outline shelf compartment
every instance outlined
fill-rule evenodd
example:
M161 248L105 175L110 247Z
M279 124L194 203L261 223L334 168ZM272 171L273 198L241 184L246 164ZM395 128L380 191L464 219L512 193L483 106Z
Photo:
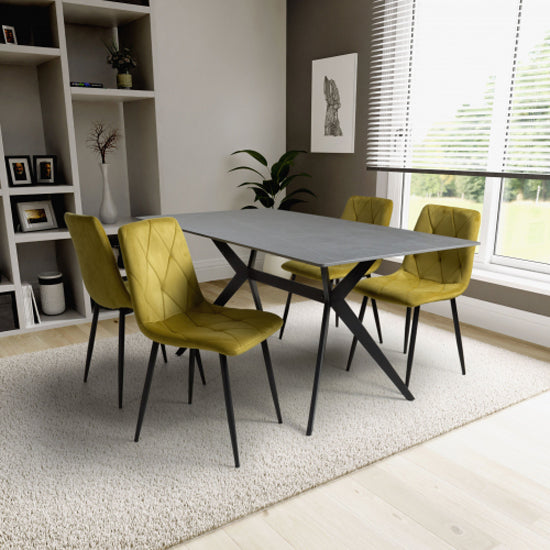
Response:
M71 90L73 101L92 102L107 102L122 103L152 99L154 99L155 95L154 91L145 90L101 88L82 88L72 87Z
M20 232L15 233L14 238L16 244L27 243L42 242L69 239L71 238L68 230L64 228L59 229L29 232L24 233Z
M6 278L6 277L2 276L0 280L0 294L8 293L9 292L13 292L15 289L15 285Z
M91 25L105 27L114 27L130 23L150 14L150 8L147 6L143 6L119 3L106 0L71 0L63 2L64 19L66 23Z
M25 327L25 332L28 332L55 328L70 325L86 320L85 316L73 309L67 309L66 311L58 315L50 316L44 314L40 311L41 322L33 325Z
M11 65L36 66L60 57L60 52L59 48L54 48L33 46L0 44L0 64Z
M74 187L67 185L52 185L50 186L28 186L17 188L12 187L8 189L10 195L13 196L38 195L47 194L57 194L74 193Z

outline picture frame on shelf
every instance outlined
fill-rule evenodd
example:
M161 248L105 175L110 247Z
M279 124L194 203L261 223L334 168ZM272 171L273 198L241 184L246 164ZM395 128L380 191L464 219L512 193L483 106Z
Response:
M15 29L13 26L6 25L2 25L2 32L3 40L5 44L11 44L16 45L18 44Z
M58 226L55 216L53 206L51 200L39 200L39 201L17 202L17 211L22 231L27 232L51 229L56 229Z
M8 175L8 182L9 186L33 185L33 176L31 168L30 156L20 155L18 156L5 156Z
M50 155L49 156L33 155L33 169L35 177L35 184L40 185L53 185L57 183L57 160L56 156Z

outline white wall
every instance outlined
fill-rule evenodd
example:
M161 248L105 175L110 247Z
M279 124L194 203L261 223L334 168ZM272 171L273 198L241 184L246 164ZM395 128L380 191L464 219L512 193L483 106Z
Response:
M243 180L239 173L227 174L230 168L237 165L230 153L238 149L249 148L260 150L271 162L285 150L286 89L286 0L156 0L152 3L154 49L162 213L239 209L251 200L251 192L236 188ZM221 273L216 266L226 266L218 251L205 239L187 237L200 279L213 278Z

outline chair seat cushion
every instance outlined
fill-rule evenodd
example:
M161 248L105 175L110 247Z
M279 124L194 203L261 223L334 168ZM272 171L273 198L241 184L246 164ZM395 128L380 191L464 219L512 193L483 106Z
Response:
M293 274L316 280L322 280L321 272L321 268L313 265L294 260L290 260L282 264L281 268ZM330 280L343 278L358 264L354 263L342 264L328 267L329 277ZM381 260L376 260L365 274L369 274L375 271L381 265Z
M141 327L143 331L149 338L160 343L184 348L207 350L229 356L238 355L247 351L266 339L279 329L282 324L282 318L272 313L250 309L241 309L218 306L204 301L197 306L184 313L179 313L161 321L148 323Z
M409 307L414 307L433 302L454 298L463 293L467 285L460 283L446 284L420 278L402 269L390 275L364 279L356 285L355 290L375 300L381 300Z

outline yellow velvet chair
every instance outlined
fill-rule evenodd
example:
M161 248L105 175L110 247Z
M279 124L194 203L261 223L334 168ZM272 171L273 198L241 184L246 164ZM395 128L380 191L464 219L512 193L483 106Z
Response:
M393 208L393 203L390 199L362 196L352 196L347 200L341 219L385 226L389 225ZM282 264L281 268L291 273L292 280L299 276L320 281L322 280L321 269L313 265L294 260L290 260ZM328 268L328 272L331 285L343 278L354 268L356 263L332 266ZM278 338L282 338L289 311L292 293L288 292L283 318L283 324ZM372 301L374 317L380 342L382 343L382 336L376 302ZM375 261L365 274L367 278L379 268L382 259Z
M408 346L406 385L409 385L414 353L420 305L450 299L455 333L462 373L466 373L456 302L456 298L464 292L469 284L474 260L475 246L464 248L410 255L406 256L400 268L392 274L361 281L356 285L355 290L364 295L364 300L382 300L407 307L405 334L404 353L407 353L407 343L410 328L410 342ZM475 241L478 236L481 219L480 213L474 210L437 205L425 205L421 212L415 227L416 231L465 239ZM354 338L348 362L348 371L351 364L356 342ZM410 327L411 309L414 309L412 327Z
M219 353L226 410L234 458L235 466L239 468L239 458L227 360L227 356L239 355L261 343L270 387L278 422L282 422L273 371L266 339L280 328L282 321L276 314L250 309L238 309L215 305L206 301L199 287L185 238L177 221L169 217L144 220L122 226L118 234L132 296L137 323L141 331L154 342L148 365L134 440L138 442L152 379L159 343L195 350L202 349ZM193 368L189 369L189 403L192 397Z
M93 302L93 314L86 359L84 378L84 382L87 382L93 351L100 307L119 311L118 373L118 402L121 409L123 398L124 349L125 316L132 312L132 303L128 288L122 278L107 236L99 220L92 216L79 215L67 212L64 217L76 251L82 276L87 290ZM163 347L163 355L166 362L166 352Z

